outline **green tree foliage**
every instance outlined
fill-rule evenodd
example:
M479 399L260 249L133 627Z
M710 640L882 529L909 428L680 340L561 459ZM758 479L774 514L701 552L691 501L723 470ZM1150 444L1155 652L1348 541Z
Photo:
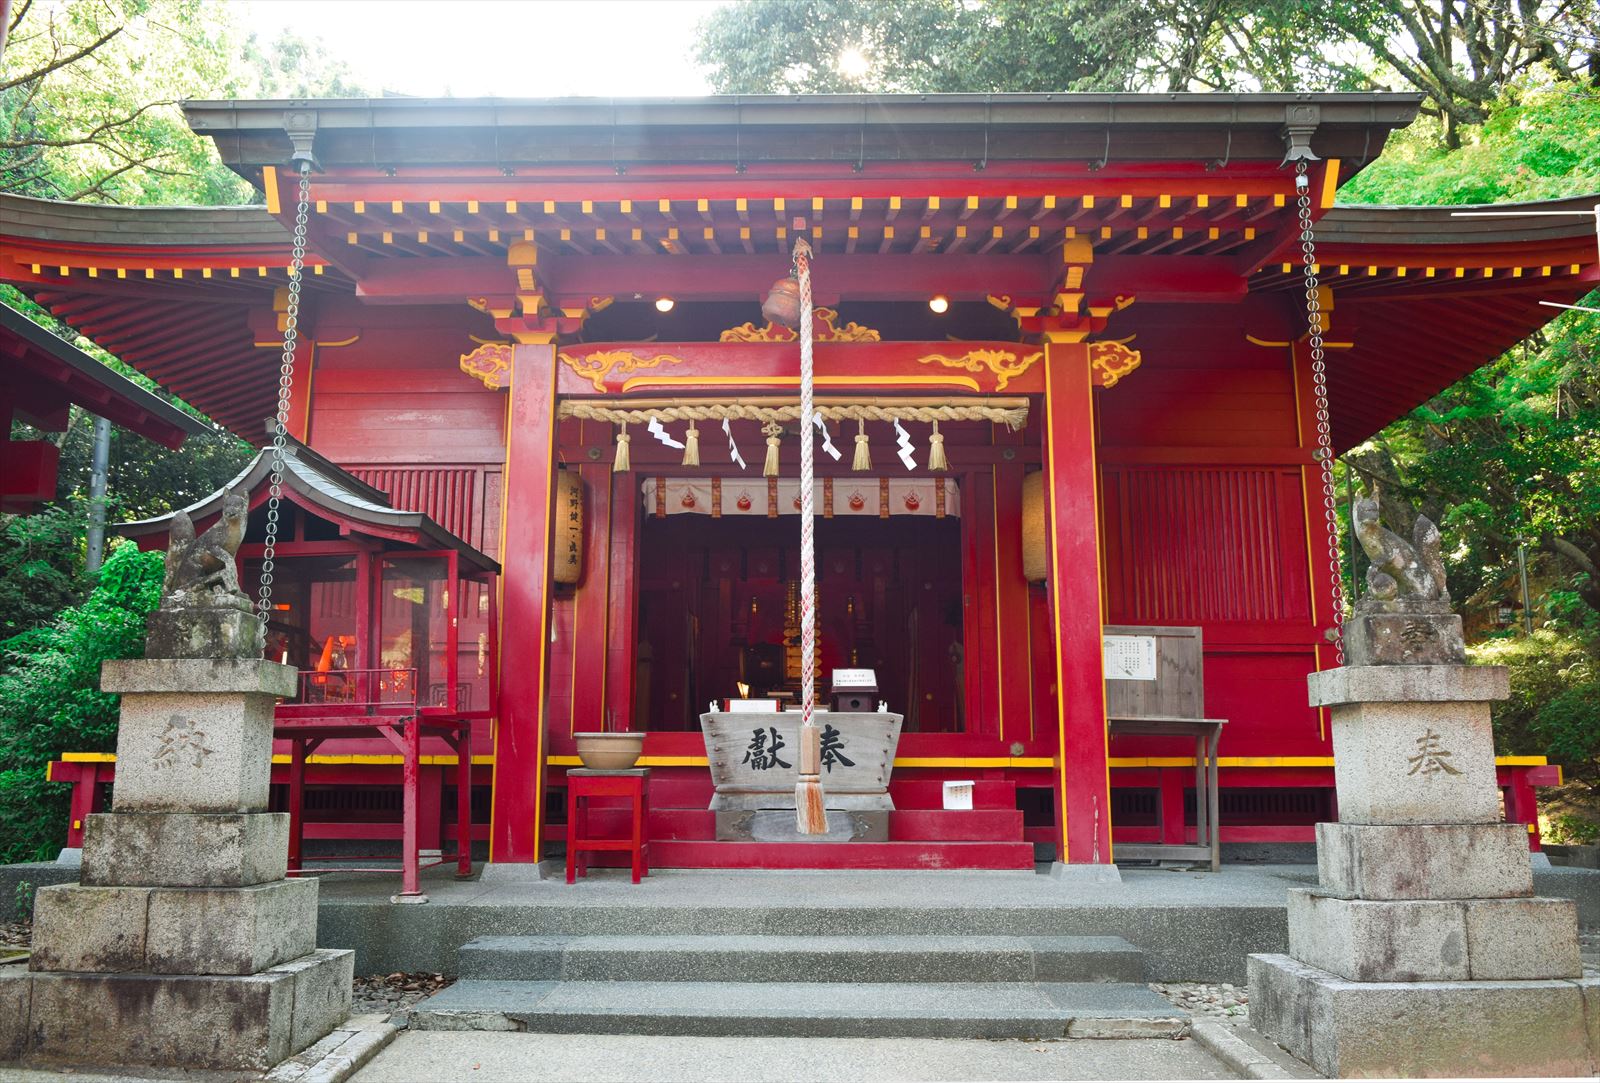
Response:
M123 541L113 546L96 585L81 605L65 609L53 623L0 642L0 765L0 824L0 863L51 857L63 841L66 823L68 790L45 780L46 765L64 751L113 751L115 743L118 697L98 692L100 664L107 659L133 657L143 652L145 616L157 605L163 569L161 553L140 553L132 543Z
M238 30L234 6L202 0L15 0L10 30L0 62L0 190L55 199L158 204L238 204L258 198L253 189L219 163L209 142L194 135L184 122L178 102L188 98L334 96L360 94L346 66L330 58L321 46L290 35L265 43Z
M1568 82L1600 77L1600 5L1594 0L1173 0L753 0L718 9L700 26L697 55L718 91L734 93L881 91L939 92L1272 90L1407 88L1424 94L1448 145L1456 145L1463 127L1481 123L1511 84L1536 70Z

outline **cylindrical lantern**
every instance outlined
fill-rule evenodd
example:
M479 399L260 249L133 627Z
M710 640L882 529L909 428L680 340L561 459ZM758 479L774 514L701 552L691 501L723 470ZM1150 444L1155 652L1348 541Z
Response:
M581 581L583 569L583 531L585 508L584 484L576 470L557 470L552 577L555 584L565 586L575 586Z
M1035 471L1024 476L1022 483L1022 509L1021 522L1022 566L1025 579L1031 582L1042 582L1048 578L1048 555L1044 492L1043 486L1044 476L1043 471Z

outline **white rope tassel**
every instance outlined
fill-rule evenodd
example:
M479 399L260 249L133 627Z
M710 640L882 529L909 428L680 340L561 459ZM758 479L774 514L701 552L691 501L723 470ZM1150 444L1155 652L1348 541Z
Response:
M828 829L820 766L820 735L814 719L815 701L816 621L814 529L814 411L813 300L810 266L811 249L803 236L798 236L794 246L794 262L800 290L800 395L801 645L801 685L802 723L800 735L799 780L796 785L797 830L803 834L825 834Z
M630 437L627 432L627 423L623 422L619 427L619 431L616 437L616 452L613 467L613 472L626 472L631 470L631 460L629 451Z
M949 471L948 459L944 447L944 437L939 428L939 423L936 419L932 424L932 432L930 436L930 445L928 463L928 470L933 471Z
M686 467L697 467L701 466L699 447L699 433L694 421L690 421L686 433L682 465Z
M738 465L741 470L747 470L747 464L738 447L731 430L731 424L730 419L724 417L720 426L727 437L730 459Z

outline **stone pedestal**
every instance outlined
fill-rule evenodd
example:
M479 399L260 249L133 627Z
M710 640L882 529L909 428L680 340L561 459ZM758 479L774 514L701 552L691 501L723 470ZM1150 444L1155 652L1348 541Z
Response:
M1317 825L1319 887L1289 893L1289 955L1256 955L1249 959L1251 1025L1328 1076L1586 1076L1600 1068L1600 976L1584 974L1579 953L1576 908L1570 900L1535 898L1524 826L1501 823L1489 704L1508 695L1506 673L1501 667L1396 664L1348 667L1311 675L1311 705L1331 707L1340 823Z
M295 670L258 659L167 658L106 662L102 689L122 694L113 812L87 817L80 883L39 889L29 973L0 974L0 1060L97 1066L148 1066L224 1070L266 1069L318 1040L345 1019L350 1005L353 952L316 949L317 882L285 879L289 816L267 812L274 703L295 691Z

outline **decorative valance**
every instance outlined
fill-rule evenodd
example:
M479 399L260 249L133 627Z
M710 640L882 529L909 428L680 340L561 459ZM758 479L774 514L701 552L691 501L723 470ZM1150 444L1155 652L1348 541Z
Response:
M799 513L801 485L797 479L725 477L650 477L643 482L642 491L645 513L657 517L682 514L703 514L716 518L736 515L774 517ZM814 505L822 517L863 516L886 518L893 516L959 517L961 498L957 481L943 477L906 479L843 477L818 479L814 484Z

